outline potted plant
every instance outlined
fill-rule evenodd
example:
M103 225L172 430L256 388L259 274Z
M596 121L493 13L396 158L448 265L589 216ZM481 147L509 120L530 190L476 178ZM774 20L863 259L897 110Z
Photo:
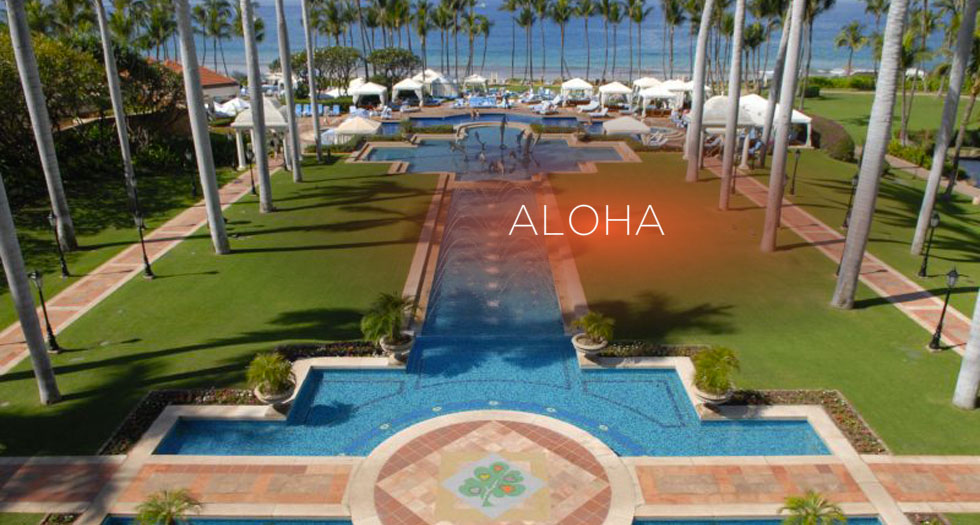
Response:
M695 370L694 381L697 396L706 403L719 404L729 401L733 391L733 373L739 370L740 364L735 352L731 349L726 347L713 347L697 353L692 358Z
M400 362L405 362L413 343L413 337L403 332L404 323L407 316L411 314L413 304L410 298L391 293L381 293L375 300L361 321L361 330L366 340L377 343L387 354Z
M262 402L271 405L276 405L286 400L291 396L295 383L295 377L292 371L292 364L283 356L276 352L269 352L256 355L247 369L247 382L253 389L254 395Z
M811 489L802 496L790 496L785 499L785 503L779 512L789 512L788 516L784 519L783 524L788 525L839 525L846 524L847 520L840 507L827 499L821 494Z
M175 525L180 522L186 522L187 513L199 513L201 505L196 499L192 497L187 489L176 489L174 490L164 490L150 494L143 503L138 506L136 521L142 525Z
M573 326L584 331L572 337L572 343L576 350L584 355L590 356L597 353L607 346L609 341L613 335L614 320L595 311L590 311L573 322Z

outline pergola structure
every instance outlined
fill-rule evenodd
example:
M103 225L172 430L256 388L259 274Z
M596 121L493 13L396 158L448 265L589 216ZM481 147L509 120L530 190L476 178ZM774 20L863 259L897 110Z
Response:
M264 116L266 129L272 133L284 135L286 139L284 143L288 147L291 142L288 138L289 127L284 113L286 109L270 97L263 97ZM235 132L236 151L239 170L246 168L246 161L244 137L244 132L252 130L254 124L251 107L239 113L231 125ZM290 155L286 155L287 160Z

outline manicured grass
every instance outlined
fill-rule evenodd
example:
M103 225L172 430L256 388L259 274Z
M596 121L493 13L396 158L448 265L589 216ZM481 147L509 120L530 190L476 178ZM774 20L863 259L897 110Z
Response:
M839 122L851 135L857 144L863 144L866 137L868 120L874 96L874 92L842 91L825 91L820 98L806 99L803 112L807 114L816 114ZM943 106L943 99L936 97L934 93L917 93L913 103L909 124L910 131L938 128ZM893 123L893 131L897 132L900 126L901 112L901 95L899 94L895 108L895 119ZM980 114L975 113L971 128L980 120ZM961 116L967 100L963 99L959 107Z
M66 192L80 248L65 255L72 277L61 280L56 245L47 218L50 209L47 200L14 209L19 239L27 267L40 270L44 275L44 289L46 297L50 298L130 245L138 241L133 219L130 213L122 177L112 181L94 181L79 185L66 185ZM200 199L191 197L189 174L161 174L138 180L140 200L148 229L156 228ZM0 330L15 322L17 318L7 294L6 279L0 274ZM233 179L237 174L230 168L222 168L217 172L219 184L223 184Z
M43 514L19 513L0 513L0 525L37 525L46 516Z
M255 198L248 196L226 211L234 254L215 257L205 230L175 248L155 264L156 281L132 280L63 332L58 341L69 350L53 358L64 401L49 407L40 406L29 365L26 361L0 379L0 453L8 455L93 453L146 391L153 389L241 385L250 356L284 342L337 340L359 338L359 318L378 292L401 292L436 178L422 175L386 176L386 165L356 165L339 163L328 167L310 167L304 172L308 182L296 185L286 173L273 177L274 196L279 212L260 215Z
M930 354L925 351L928 334L888 303L877 301L873 292L862 286L858 295L865 307L845 312L828 306L834 284L834 263L787 230L780 234L780 251L765 254L758 249L764 211L740 196L734 198L732 212L717 212L718 180L713 178L694 184L683 183L684 166L679 154L643 154L644 164L600 165L600 173L552 176L561 208L566 211L576 204L609 205L613 216L622 217L627 202L636 221L647 203L653 205L666 236L647 229L639 236L566 236L573 250L590 307L616 318L616 338L641 338L666 342L723 344L737 349L743 361L738 386L750 388L833 388L841 390L896 453L979 454L980 412L965 412L953 408L949 401L961 358L952 353ZM610 231L621 232L622 226L613 222Z
M980 514L946 514L945 516L949 519L952 525L980 525Z
M945 275L954 265L961 276L959 282L951 297L951 304L968 316L973 312L977 287L980 281L980 207L972 205L969 198L958 195L950 202L940 201L937 209L941 215L941 225L936 231L930 254L927 279L916 277L923 257L910 254L910 245L924 190L924 182L911 174L897 170L891 170L882 180L876 205L876 212L869 243L869 251L937 295L945 294ZM851 189L851 180L858 166L831 159L819 151L803 151L797 176L796 195L788 197L827 224L839 228L843 222ZM769 171L757 170L756 175L768 185Z

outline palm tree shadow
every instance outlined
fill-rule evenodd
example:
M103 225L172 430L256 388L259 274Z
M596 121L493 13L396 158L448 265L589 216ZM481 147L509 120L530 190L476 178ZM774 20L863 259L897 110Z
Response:
M591 303L590 308L613 318L616 322L615 329L617 338L629 338L656 341L665 341L671 339L673 334L697 331L713 334L733 333L736 329L730 320L732 305L711 303L707 302L687 307L676 307L671 297L660 293L644 292L632 301L615 300Z

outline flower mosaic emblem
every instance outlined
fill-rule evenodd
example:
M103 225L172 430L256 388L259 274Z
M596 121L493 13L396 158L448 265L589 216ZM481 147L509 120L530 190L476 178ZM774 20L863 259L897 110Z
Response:
M497 454L490 454L479 460L463 465L456 474L444 480L443 487L460 499L489 518L496 518L525 501L533 494L544 486L544 482Z

